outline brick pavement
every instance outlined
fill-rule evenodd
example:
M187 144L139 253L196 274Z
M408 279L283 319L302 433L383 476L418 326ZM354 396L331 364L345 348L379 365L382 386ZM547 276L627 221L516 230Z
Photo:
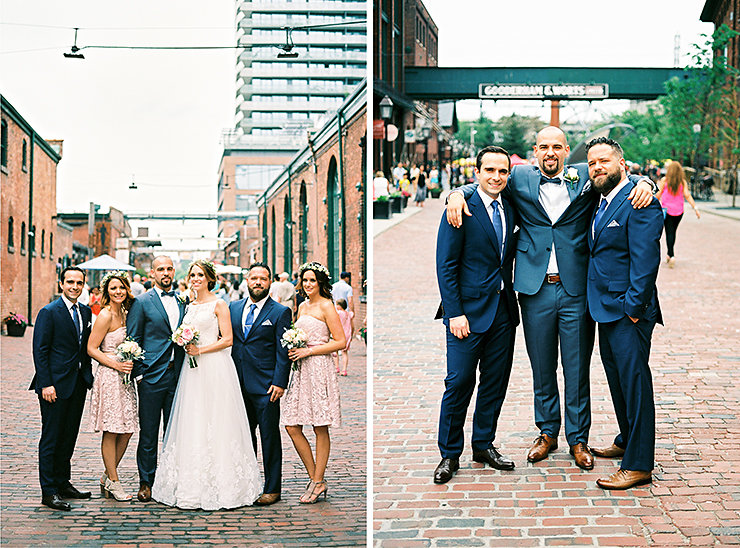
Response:
M330 488L328 501L312 505L300 505L297 500L306 485L305 473L288 437L283 431L283 501L267 508L251 507L228 511L184 511L153 503L125 503L99 497L98 482L103 466L99 451L100 435L86 430L87 408L72 465L72 483L81 489L94 491L91 501L72 502L75 509L69 513L53 511L40 505L37 466L40 414L35 394L26 390L32 376L31 343L32 331L28 329L23 339L2 336L2 365L0 370L2 387L2 444L0 514L2 543L14 546L44 545L55 546L114 546L118 545L159 546L207 544L265 546L364 546L366 542L366 381L365 348L361 341L353 341L348 377L340 377L343 419L342 428L332 430L332 447L327 476ZM121 479L130 491L138 489L135 455L136 433L121 464ZM313 432L307 427L307 434L313 445Z
M596 545L601 546L740 545L740 313L740 222L707 214L699 221L687 214L678 230L676 269L661 267L658 283L666 327L656 326L651 359L656 398L657 446L653 485L622 492L606 492L595 486L595 479L616 469L616 461L598 458L593 471L582 471L574 465L561 430L559 449L546 460L535 464L526 463L526 451L537 433L533 420L531 374L520 326L510 385L500 421L496 445L517 464L514 472L500 472L472 462L468 444L461 460L461 471L446 485L434 485L431 475L440 458L436 445L437 422L445 372L443 326L432 319L439 301L434 268L436 231L443 205L441 200L427 200L427 208L374 238L374 544L379 547ZM593 445L610 444L617 429L602 365L596 349L592 363ZM470 437L470 417L465 430L466 445Z

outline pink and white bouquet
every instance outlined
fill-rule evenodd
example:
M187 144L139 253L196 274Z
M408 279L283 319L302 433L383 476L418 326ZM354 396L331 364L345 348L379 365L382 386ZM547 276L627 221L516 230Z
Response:
M288 349L288 350L296 348L303 348L307 346L308 337L305 331L297 327L293 324L290 329L285 329L280 342L282 347ZM297 370L299 367L299 362L295 361L292 365L292 369Z
M136 341L130 338L126 338L123 342L116 347L116 352L115 354L118 361L123 362L139 360L144 356L145 352ZM130 373L125 373L123 376L123 384L127 385L131 383Z
M191 325L187 324L181 324L176 330L172 336L171 340L179 346L183 347L189 344L197 344L200 334L200 332ZM197 367L197 363L194 357L189 355L189 365L191 369Z

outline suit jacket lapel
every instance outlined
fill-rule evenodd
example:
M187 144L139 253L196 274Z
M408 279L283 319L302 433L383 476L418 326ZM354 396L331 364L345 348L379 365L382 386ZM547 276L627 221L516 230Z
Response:
M163 318L170 332L172 332L172 330L169 317L161 301L160 297L157 293L157 287L150 289L150 298L153 303L155 308L159 311Z
M539 199L539 195L540 179L542 175L539 169L535 168L529 172L528 187L531 195L531 199L535 206L548 222L552 222L549 217L549 216L542 205Z
M607 207L599 222L598 226L594 226L594 243L598 240L599 236L603 230L615 216L618 211L623 205L631 189L627 184L614 198Z
M59 305L59 311L63 316L62 320L67 329L73 337L77 338L78 344L79 347L80 341L77 337L77 332L72 315L71 311L67 307L65 301L61 297L58 299ZM80 310L81 329L84 329L84 323L82 320L81 308L78 307L79 312Z
M568 192L571 205L579 195L579 193L585 183L583 180L579 180L578 183L572 184L564 179L565 184ZM563 176L566 174L570 166L565 166L563 172Z
M504 211L506 223L506 236L504 242L504 247L502 255L502 258L506 256L511 247L511 238L512 240L514 226L513 225L511 211L511 206L508 201L501 199L504 204Z
M241 320L243 316L243 313L246 302L246 299L241 299L236 303L235 308L235 314L233 314L231 318L232 322L232 329L235 335L240 341L244 342L244 329Z
M482 226L486 234L494 247L495 250L500 250L501 246L495 234L491 220L480 196L476 191L471 197L468 202L469 208L473 217L475 217Z
M255 327L261 324L260 323L269 313L271 309L274 305L274 302L271 297L268 297L259 313L255 318L251 328L249 334L247 334L247 340L252 333Z

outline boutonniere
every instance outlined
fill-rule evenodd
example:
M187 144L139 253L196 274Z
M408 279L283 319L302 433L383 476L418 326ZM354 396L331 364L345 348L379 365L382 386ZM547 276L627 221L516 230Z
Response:
M591 182L589 179L585 184L580 194L582 196L588 192L591 188Z
M571 189L574 189L580 178L579 177L577 169L573 167L568 167L565 172L563 176L565 181L570 185Z
M188 297L184 294L180 293L175 296L178 301L182 304L188 304Z

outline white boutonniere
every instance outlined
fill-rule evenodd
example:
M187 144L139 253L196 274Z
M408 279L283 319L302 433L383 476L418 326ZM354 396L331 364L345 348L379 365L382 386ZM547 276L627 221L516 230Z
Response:
M579 177L577 169L573 167L568 167L566 171L563 176L565 181L571 186L571 189L574 189L580 178Z
M585 184L580 194L581 196L587 193L591 188L591 182L589 179Z
M176 295L176 299L181 303L184 304L188 304L188 297L184 294L181 293Z

